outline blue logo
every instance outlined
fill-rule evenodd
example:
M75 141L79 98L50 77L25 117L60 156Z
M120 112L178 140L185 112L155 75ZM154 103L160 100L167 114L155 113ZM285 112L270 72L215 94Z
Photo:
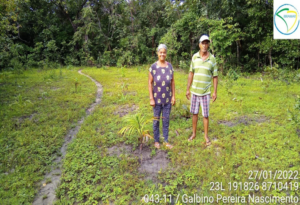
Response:
M298 28L300 23L299 17L299 13L297 9L293 6L289 4L284 4L277 9L274 15L274 23L277 30L282 34L286 35L290 35L295 32Z

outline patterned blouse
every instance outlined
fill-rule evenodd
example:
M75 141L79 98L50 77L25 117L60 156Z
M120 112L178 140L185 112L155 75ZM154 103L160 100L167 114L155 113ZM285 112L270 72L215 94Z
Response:
M151 74L153 78L153 94L156 106L157 105L166 104L171 103L172 94L171 89L171 81L173 78L173 73L174 71L172 66L168 61L166 67L159 67L156 61L149 69L149 71Z

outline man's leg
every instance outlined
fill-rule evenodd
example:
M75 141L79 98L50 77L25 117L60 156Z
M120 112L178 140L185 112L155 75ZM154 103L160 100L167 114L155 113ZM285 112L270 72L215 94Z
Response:
M204 131L204 135L206 142L209 142L210 141L208 137L208 133L209 121L209 117L203 117Z
M200 103L200 98L197 96L193 94L192 93L191 102L191 107L190 111L193 115L192 120L193 133L191 137L190 136L189 141L193 140L196 136L197 123L198 119L198 115Z
M193 129L193 133L191 137L194 138L196 137L197 121L198 121L198 114L193 114L192 123Z
M200 103L201 105L203 118L204 132L204 136L206 143L209 143L210 141L208 137L209 118L209 107L210 99L210 95L206 95L202 97L201 98Z

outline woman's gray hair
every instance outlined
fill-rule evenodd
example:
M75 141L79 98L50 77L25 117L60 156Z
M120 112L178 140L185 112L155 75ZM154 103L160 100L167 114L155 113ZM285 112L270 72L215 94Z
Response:
M167 51L167 46L164 44L159 44L158 49L157 47L157 52L159 52L159 50L163 48Z

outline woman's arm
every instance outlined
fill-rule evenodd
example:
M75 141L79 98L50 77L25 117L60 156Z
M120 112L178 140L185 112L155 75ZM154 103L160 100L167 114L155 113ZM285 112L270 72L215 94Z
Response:
M148 86L150 98L150 104L151 106L155 106L155 103L153 95L153 85L152 87L153 79L152 75L149 71L148 84Z
M175 105L176 101L175 96L175 84L174 75L173 73L173 77L171 81L172 96L171 103L173 105Z

